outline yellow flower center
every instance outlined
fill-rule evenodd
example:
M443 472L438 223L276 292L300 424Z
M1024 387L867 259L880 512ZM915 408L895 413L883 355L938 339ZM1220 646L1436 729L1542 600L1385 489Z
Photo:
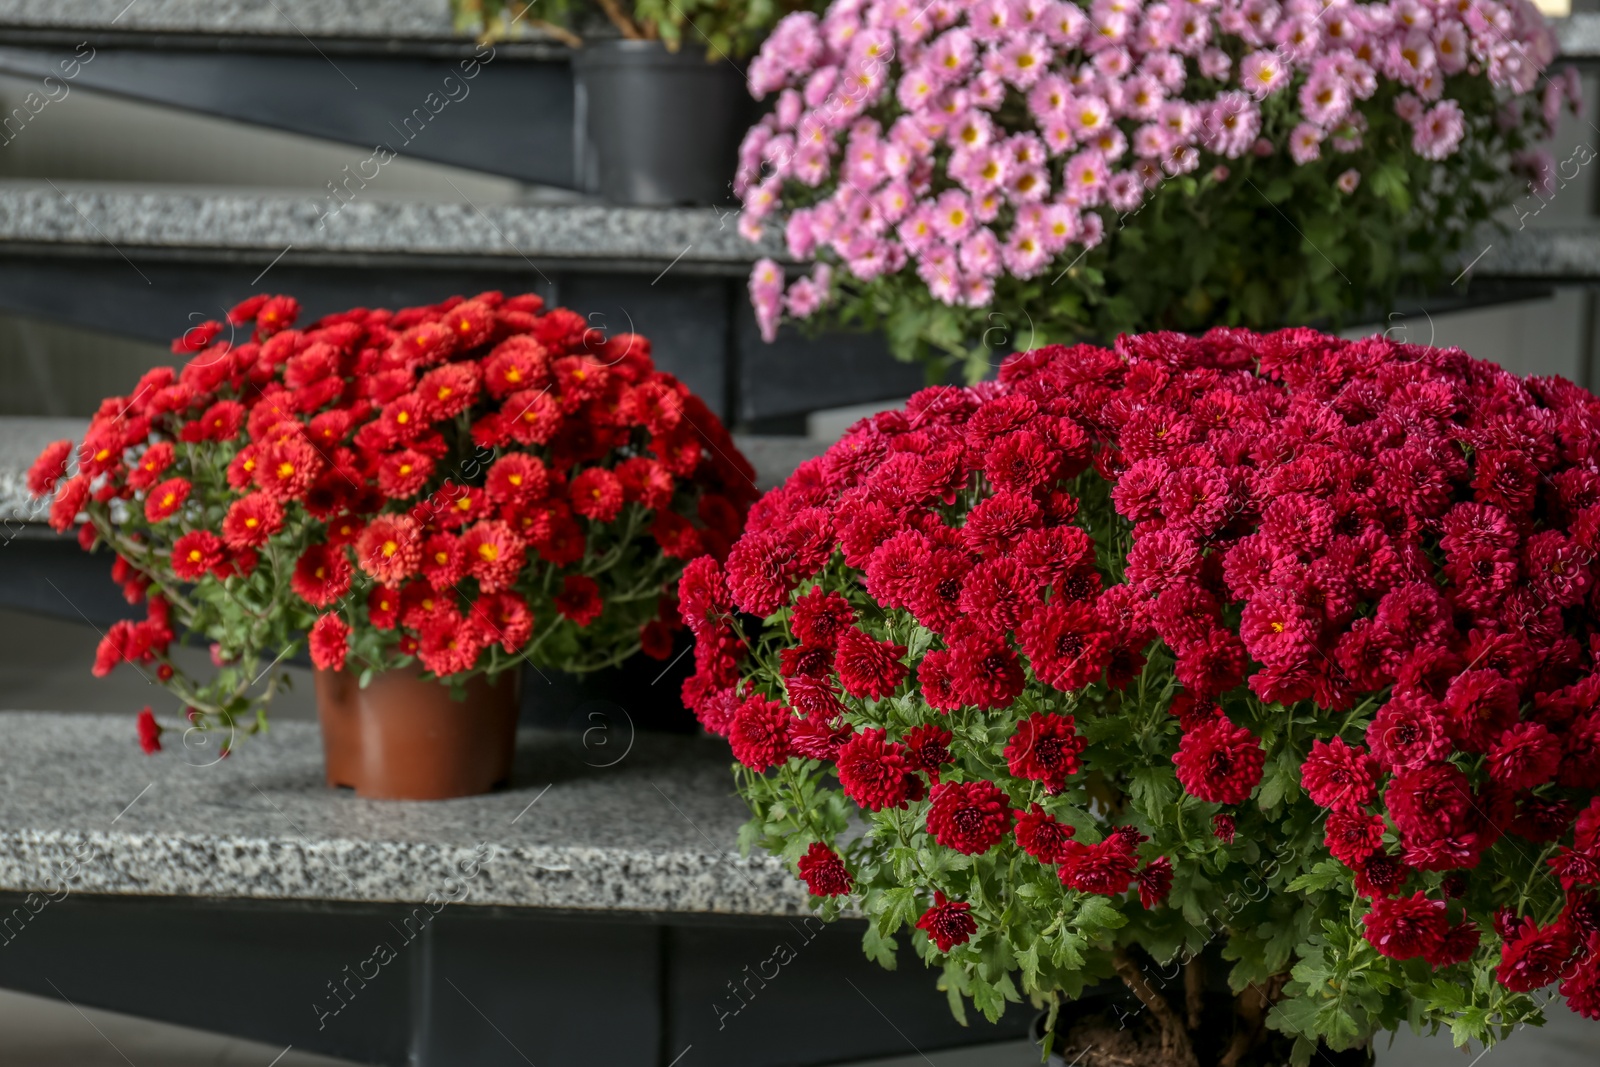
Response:
M486 543L479 546L478 551L480 558L487 562L495 562L499 557L499 551L497 546L491 543Z
M385 542L382 549L382 553L386 558L394 556L398 550L398 543L392 539Z

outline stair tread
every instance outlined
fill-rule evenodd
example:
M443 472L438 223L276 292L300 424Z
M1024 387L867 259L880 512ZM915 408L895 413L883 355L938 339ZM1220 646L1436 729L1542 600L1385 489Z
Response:
M30 28L213 34L220 36L260 36L369 38L456 38L448 0L276 0L266 4L254 0L115 0L0 0L0 25Z
M42 872L58 870L88 841L106 861L83 866L78 890L91 893L309 900L420 901L479 846L499 856L471 886L470 904L762 915L805 914L805 890L779 860L763 855L740 859L736 832L749 813L731 793L726 745L718 741L632 732L626 760L603 764L576 734L523 731L512 788L480 797L430 803L369 802L326 787L318 728L311 723L275 722L270 737L245 741L224 767L216 768L217 737L166 737L168 751L153 759L139 753L130 716L13 711L0 717L0 738L9 754L7 779L0 785L0 888L15 892L43 887Z
M460 257L489 260L618 260L744 267L764 254L782 254L774 233L760 246L739 236L735 209L622 207L590 204L510 205L356 199L335 210L326 198L290 193L148 190L108 184L0 182L0 247L7 243L244 251Z

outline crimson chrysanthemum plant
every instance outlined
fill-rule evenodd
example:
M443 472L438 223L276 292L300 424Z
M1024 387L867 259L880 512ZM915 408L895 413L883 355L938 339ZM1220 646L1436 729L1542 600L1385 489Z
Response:
M491 294L398 311L355 309L294 330L298 306L291 298L256 296L174 341L173 352L193 357L180 372L161 366L144 375L131 395L104 400L81 444L55 442L39 457L29 477L35 495L54 495L50 524L63 533L76 525L84 548L109 547L128 602L149 604L147 620L114 624L99 647L94 672L102 676L124 661L147 665L184 702L191 723L253 732L285 676L272 668L306 642L315 667L371 673L414 664L457 688L471 677L517 670L523 663L581 673L613 665L640 650L665 659L680 625L671 590L684 561L706 552L723 558L755 494L753 473L714 414L676 378L653 367L648 340L635 334L607 336L569 309L544 310L541 297ZM219 671L209 680L190 679L172 662L170 645L186 636L208 642ZM147 750L160 745L147 713L139 731Z
M1122 336L1114 349L1052 346L1009 358L995 383L924 389L904 408L867 419L756 504L725 565L696 559L680 582L681 612L697 636L697 669L684 694L707 728L729 739L754 817L743 838L792 862L828 917L854 906L870 918L865 950L888 964L903 927L960 1009L964 995L991 1019L1024 996L1055 1009L1101 979L1120 977L1140 997L1174 1062L1194 1062L1195 989L1163 990L1156 976L1218 942L1237 1001L1237 1027L1210 1022L1219 1064L1262 1062L1291 1039L1293 1063L1306 1064L1318 1045L1347 1050L1403 1023L1485 1043L1540 1015L1536 992L1555 983L1574 1011L1600 1018L1600 680L1594 676L1596 547L1600 545L1600 401L1560 378L1521 379L1456 350L1339 339L1301 328L1267 335L1222 328L1203 335Z

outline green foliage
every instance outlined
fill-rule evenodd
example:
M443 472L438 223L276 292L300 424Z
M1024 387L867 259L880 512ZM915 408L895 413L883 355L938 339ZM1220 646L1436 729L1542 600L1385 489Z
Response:
M625 37L661 41L670 52L685 46L705 52L709 61L718 62L750 55L759 45L773 25L785 15L798 10L823 10L827 5L819 0L633 0L631 12L615 0L597 0L593 5L579 0L450 0L456 30L490 39L510 37L533 27L571 44L580 45L587 28L603 18Z

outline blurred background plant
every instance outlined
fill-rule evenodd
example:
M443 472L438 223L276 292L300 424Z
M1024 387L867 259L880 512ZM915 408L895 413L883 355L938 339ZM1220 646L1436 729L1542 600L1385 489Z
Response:
M755 51L779 19L794 11L823 11L827 5L821 0L634 0L630 9L625 0L597 0L592 4L574 0L451 0L456 29L489 40L513 38L530 30L540 30L572 47L582 47L586 40L620 35L624 39L659 41L672 53L685 45L706 50L708 60L747 56Z

